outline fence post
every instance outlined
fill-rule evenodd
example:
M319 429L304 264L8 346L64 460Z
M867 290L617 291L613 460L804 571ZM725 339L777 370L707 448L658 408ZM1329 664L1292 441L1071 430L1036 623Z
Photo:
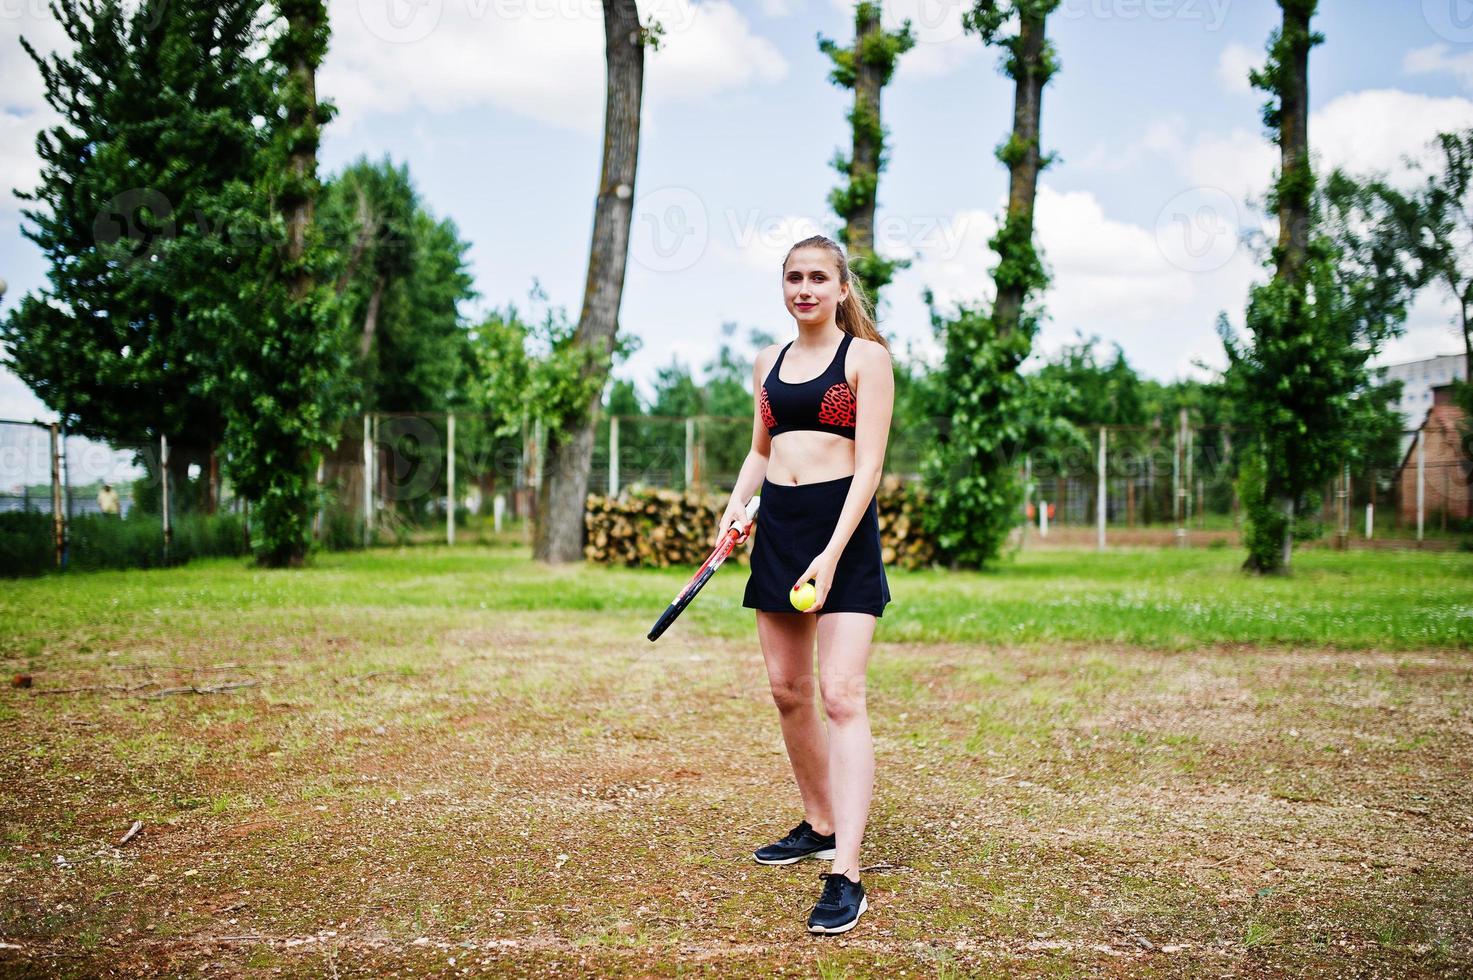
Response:
M371 543L373 528L373 458L371 413L364 413L362 434L363 446L363 546L368 547Z
M1416 439L1417 443L1416 498L1416 539L1419 543L1423 541L1424 531L1425 469L1424 432L1418 431Z
M169 451L166 435L160 435L161 506L163 535L164 565L168 565L172 533L170 514L169 473L168 465L169 459Z
M314 516L313 525L313 538L320 540L322 536L322 530L324 525L325 499L322 489L325 479L325 454L319 457L316 473L316 485L318 489L319 506Z
M59 450L59 423L53 422L49 425L50 437L50 460L54 550L54 559L57 568L62 568L64 529L61 498L62 497Z
M684 487L687 491L691 489L694 475L694 418L688 416L685 420L685 450Z
M619 463L619 416L610 416L609 443L609 481L608 494L610 498L618 498L620 480Z
M1185 409L1179 412L1178 425L1175 433L1173 457L1173 520L1176 526L1174 534L1178 547L1185 546L1185 529L1182 523L1183 503L1182 470L1183 442L1183 432L1185 425Z
M453 412L447 412L447 545L453 546L455 542L455 527L456 505L455 478L455 416Z
M1365 536L1368 541L1372 539L1373 533L1374 503L1369 501L1366 506L1365 519Z
M1098 430L1097 495L1097 546L1099 551L1105 551L1106 545L1107 477L1106 479L1107 439L1105 426L1101 425Z
M1040 498L1038 503L1039 523L1040 537L1046 537L1048 532L1048 527L1047 502Z

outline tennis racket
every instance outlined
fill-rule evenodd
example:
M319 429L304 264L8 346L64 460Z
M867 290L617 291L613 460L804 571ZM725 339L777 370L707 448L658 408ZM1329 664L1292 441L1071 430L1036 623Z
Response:
M655 641L665 632L731 553L737 545L746 540L751 531L760 502L760 496L754 496L746 506L746 522L743 526L732 525L707 558L655 623L648 635L649 641Z

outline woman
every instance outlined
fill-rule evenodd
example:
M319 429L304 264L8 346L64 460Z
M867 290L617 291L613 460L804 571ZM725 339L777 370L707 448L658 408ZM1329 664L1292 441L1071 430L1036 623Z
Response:
M841 933L853 928L868 905L859 874L860 847L872 793L874 756L865 698L865 674L872 635L890 595L881 557L875 495L881 475L893 405L894 377L887 344L877 331L842 249L828 237L816 236L793 245L783 263L784 300L799 329L795 341L762 350L754 365L755 413L752 444L718 528L721 533L745 517L745 505L760 485L762 504L758 512L744 606L756 609L757 630L786 746L804 808L804 818L784 839L756 850L754 858L763 864L790 864L808 857L834 860L808 921L811 933ZM816 586L815 602L799 613L789 595L808 580ZM812 655L817 637L818 683L827 720L826 730L814 708Z

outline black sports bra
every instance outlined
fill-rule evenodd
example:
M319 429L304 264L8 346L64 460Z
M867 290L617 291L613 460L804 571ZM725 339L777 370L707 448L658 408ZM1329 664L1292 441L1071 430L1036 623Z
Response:
M845 357L853 337L846 332L829 366L817 377L801 383L786 383L780 377L780 369L785 355L792 342L784 346L770 369L759 394L759 411L770 436L794 430L813 430L831 432L854 440L857 405L855 396L848 384L844 370Z

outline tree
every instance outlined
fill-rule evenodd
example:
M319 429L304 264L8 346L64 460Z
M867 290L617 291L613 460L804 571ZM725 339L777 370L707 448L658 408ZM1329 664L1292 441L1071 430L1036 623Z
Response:
M1270 201L1279 215L1279 237L1268 258L1275 271L1270 282L1251 289L1246 320L1250 343L1238 344L1224 315L1217 325L1230 363L1224 377L1238 421L1251 435L1240 458L1239 493L1244 505L1248 554L1243 568L1263 573L1289 571L1293 541L1318 533L1308 514L1318 503L1317 490L1348 461L1358 459L1384 425L1385 398L1375 395L1366 363L1385 340L1403 328L1408 283L1396 241L1384 234L1389 225L1365 210L1369 196L1359 183L1340 173L1319 187L1311 165L1308 137L1308 55L1324 38L1309 28L1318 0L1280 0L1284 21L1271 37L1266 65L1249 73L1252 84L1269 94L1262 117L1282 155Z
M254 56L267 31L257 3L232 0L215 4L58 0L50 8L71 42L68 53L42 56L23 38L21 44L40 70L48 101L64 121L36 137L43 166L38 188L16 195L38 206L22 211L30 226L23 230L49 261L48 286L25 298L0 329L12 367L72 432L125 445L154 444L164 434L172 445L170 471L177 498L214 507L213 482L206 479L207 493L180 493L191 462L206 472L224 426L224 409L210 382L222 369L214 323L245 319L240 254L221 243L232 231L222 219L231 187L255 181L266 162L271 131L258 120L274 118L279 71ZM156 469L156 456L144 454L150 469Z
M1025 302L1045 287L1048 279L1033 245L1033 213L1039 174L1056 160L1042 155L1040 139L1042 91L1059 68L1056 52L1045 37L1046 17L1055 10L1061 0L975 0L973 8L964 15L964 29L979 35L985 44L1001 46L1007 53L1003 70L1015 83L1013 133L997 150L997 156L1009 169L1009 189L1006 220L990 244L1001 258L993 274L997 292L992 315L999 334L1005 336L1023 326ZM1002 36L1002 31L1014 18L1019 23L1016 35Z
M1473 299L1473 193L1473 128L1459 133L1441 133L1435 141L1440 154L1439 170L1428 175L1424 187L1411 200L1391 198L1391 204L1403 217L1403 226L1417 236L1417 252L1426 280L1439 282L1456 301L1465 354L1464 382L1459 388L1460 401L1469 418L1473 419Z
M316 466L323 453L332 446L348 397L345 331L331 286L322 279L330 261L313 217L320 188L316 173L320 128L335 114L332 104L316 99L316 73L327 48L329 28L323 0L278 0L276 9L285 26L271 43L270 56L283 72L282 111L273 122L272 166L265 170L263 186L243 192L237 210L241 222L255 221L260 247L251 252L252 264L245 293L253 314L224 327L222 339L231 366L220 382L227 408L227 471L239 492L251 502L253 547L259 564L275 567L303 565L311 542L311 519L317 505Z
M466 328L459 307L476 296L465 256L470 244L462 240L453 221L436 219L422 204L405 165L395 167L387 158L374 164L361 157L324 185L321 219L331 261L324 278L331 279L350 330L356 335L351 342L358 403L364 411L437 413L452 410L467 381Z
M1041 313L1028 305L1047 286L1047 276L1033 244L1033 210L1038 174L1049 163L1039 152L1042 88L1058 69L1057 57L1045 37L1046 20L1060 0L978 0L964 16L965 29L1008 52L1003 71L1015 81L1014 131L995 153L1010 170L1010 188L1005 218L991 243L1000 260L992 272L997 294L991 308L961 303L954 315L944 316L935 306L931 290L924 292L934 331L946 350L941 370L927 380L925 401L940 430L921 467L930 499L923 513L943 555L954 565L980 567L998 555L1008 532L1021 518L1022 491L1016 472L1023 453L1062 435L1049 404L1059 396L1046 381L1031 382L1018 373L1019 364L1029 355ZM1016 20L1018 33L1005 36L1002 30Z
M603 157L582 311L572 343L579 351L580 384L575 386L580 400L555 414L558 424L547 431L546 449L548 464L537 502L533 554L540 562L557 563L577 561L583 558L584 514L595 432L595 413L617 346L617 320L626 266L639 138L645 44L658 45L659 25L641 26L635 0L603 0L606 47L606 96Z
M881 92L893 75L898 57L916 44L908 19L897 32L882 29L880 3L861 0L855 5L855 43L848 48L818 34L819 47L835 64L828 77L834 84L854 91L854 106L847 115L852 131L852 154L837 153L830 163L848 182L830 193L828 202L844 223L838 238L846 246L850 265L869 295L878 302L881 288L890 282L895 271L909 266L909 261L882 259L874 249L874 226L879 174L886 168L885 135L881 114Z

